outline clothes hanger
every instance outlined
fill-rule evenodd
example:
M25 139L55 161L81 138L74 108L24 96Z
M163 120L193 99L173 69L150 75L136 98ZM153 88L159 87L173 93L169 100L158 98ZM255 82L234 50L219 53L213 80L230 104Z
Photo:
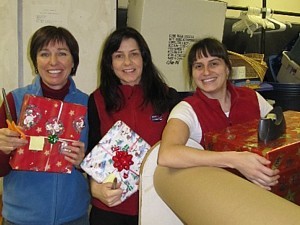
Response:
M235 32L240 32L240 31L244 32L251 24L248 24L246 19L244 18L248 15L245 14L247 13L242 11L240 14L239 19L240 17L240 20L233 24L232 27L232 31Z
M252 35L253 30L256 30L259 26L258 24L250 19L246 12L241 12L240 17L238 18L242 19L232 25L232 31L234 32L238 32L242 31L243 32L247 31L247 33Z
M248 11L246 12L243 11L241 12L239 17L241 20L237 22L232 25L232 30L233 32L237 32L241 31L243 32L247 31L251 38L256 30L260 28L261 26L265 27L266 25L265 21L260 17L261 10L260 8L248 7Z
M263 27L265 28L266 27L266 23L265 22L263 18L262 20L261 14L261 10L260 8L252 7L248 7L247 16L248 14L248 20L249 20L259 25L259 27L257 28Z
M266 20L274 24L274 29L272 30L267 31L268 33L275 32L281 32L286 30L286 24L277 20L273 18L272 19L273 14L271 9L267 9L266 12ZM291 24L290 25L291 27ZM275 26L276 25L278 26ZM279 28L276 28L277 27Z

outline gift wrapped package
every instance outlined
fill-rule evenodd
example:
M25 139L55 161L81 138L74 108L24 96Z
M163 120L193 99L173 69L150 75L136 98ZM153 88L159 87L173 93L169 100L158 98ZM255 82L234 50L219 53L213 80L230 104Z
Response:
M263 156L271 161L270 168L278 168L280 171L280 177L279 182L276 186L272 187L272 192L293 202L300 205L300 112L292 111L285 111L284 115L286 123L286 129L285 133L275 140L270 141L266 143L258 141L258 126L259 120L255 120L247 123L239 124L229 127L222 131L218 132L209 132L204 136L205 140L205 149L216 151L248 151L256 153Z
M80 134L85 125L84 120L87 109L85 106L79 104L69 103L58 100L26 94L24 97L18 123L19 126L23 127L28 143L27 145L14 151L11 157L10 162L12 169L19 170L39 171L65 173L71 173L72 168L72 164L64 159L64 155L62 153L67 145L69 145L74 141L78 141L80 138Z
M95 180L99 183L105 182L112 177L116 177L119 183L121 181L121 188L124 190L121 198L122 202L138 190L139 174L140 166L145 155L150 148L150 145L144 140L127 125L122 121L118 120L103 137L99 142L85 158L81 164L81 168Z

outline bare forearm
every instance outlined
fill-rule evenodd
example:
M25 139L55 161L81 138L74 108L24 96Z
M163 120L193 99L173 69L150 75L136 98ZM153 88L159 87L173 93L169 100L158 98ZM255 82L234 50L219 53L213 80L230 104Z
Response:
M199 149L182 145L166 145L161 142L160 151L158 164L160 165L175 168L184 168L200 166L228 167L234 167L234 163L232 162L234 158L231 152L216 152L204 150L201 150L199 144Z

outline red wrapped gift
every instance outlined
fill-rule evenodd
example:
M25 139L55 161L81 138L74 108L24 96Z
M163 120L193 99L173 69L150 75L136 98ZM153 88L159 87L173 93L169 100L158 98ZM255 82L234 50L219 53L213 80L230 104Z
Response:
M300 205L300 172L299 174L300 166L300 112L292 111L285 111L284 115L286 123L286 131L282 136L275 140L270 141L266 144L258 141L258 120L236 125L229 127L222 131L218 132L209 132L204 136L205 144L205 149L217 151L248 151L256 153L265 157L272 162L269 168L278 168L280 171L280 177L279 182L276 186L272 188L272 192L278 195L296 203L296 204Z
M64 155L62 153L67 145L71 144L74 141L78 141L80 138L80 134L85 125L84 120L87 110L86 106L61 101L32 95L25 95L23 101L19 119L18 125L24 128L24 132L28 141L27 145L14 151L10 160L11 168L17 170L23 170L40 171L64 173L71 173L72 168L72 164L64 159Z
M280 196L299 205L300 205L300 171L298 167L294 169L284 173L281 173L279 181L279 184L273 187L272 188L272 192L279 195Z

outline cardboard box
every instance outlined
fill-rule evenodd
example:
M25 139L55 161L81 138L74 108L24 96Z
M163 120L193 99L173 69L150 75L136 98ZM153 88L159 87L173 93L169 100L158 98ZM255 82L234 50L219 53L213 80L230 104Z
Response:
M141 162L150 148L150 145L122 121L117 121L107 133L103 137L99 142L85 158L81 164L81 168L95 180L99 183L106 182L111 182L116 177L119 183L121 181L121 189L123 189L123 193L121 199L123 201L129 197L138 190L138 186Z
M198 39L209 36L222 40L226 10L226 3L218 1L188 0L129 0L128 9L127 25L136 28L143 35L149 46L153 57L154 63L163 74L168 84L180 91L189 91L187 70L186 65L186 55L188 47Z
M281 62L282 64L278 73L277 78L278 82L283 83L300 83L300 66L294 61L289 57L288 52L284 51L282 54L282 58Z
M28 143L27 145L14 151L11 157L10 162L12 169L19 170L39 171L65 173L71 173L72 168L72 164L64 159L63 151L66 146L80 139L80 134L85 125L84 120L87 110L86 106L51 99L32 95L25 95L24 97L18 124L19 126L23 127Z
M280 175L279 184L272 188L272 192L278 195L294 202L300 206L300 125L300 112L292 111L286 111L284 114L286 122L286 132L281 137L266 144L258 141L258 120L232 126L223 131L217 132L210 132L205 135L205 149L217 151L248 151L256 153L265 157L272 162L269 168L278 168L280 171Z

